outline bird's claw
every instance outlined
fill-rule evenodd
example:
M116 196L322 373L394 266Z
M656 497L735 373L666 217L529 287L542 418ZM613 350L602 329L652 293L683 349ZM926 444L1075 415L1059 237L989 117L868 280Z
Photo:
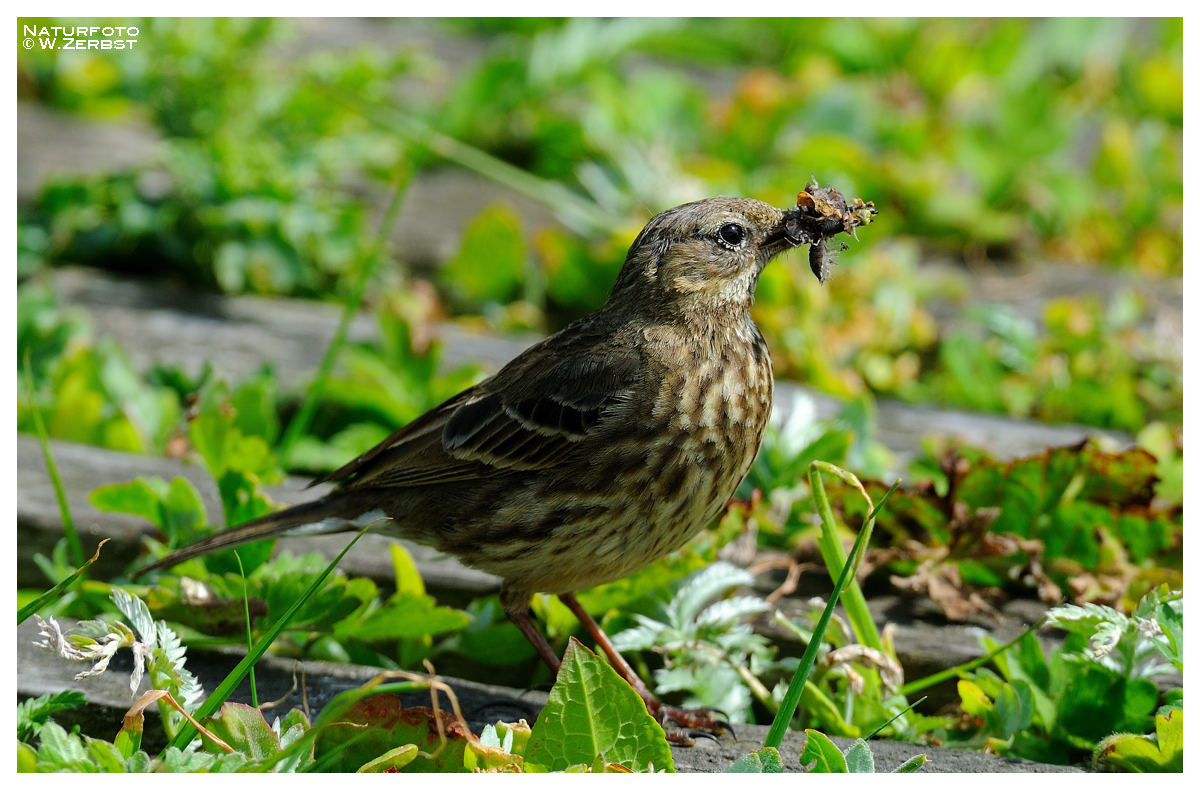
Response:
M724 712L705 708L687 709L659 704L652 712L654 716L664 727L670 742L677 745L694 746L693 737L703 737L719 742L719 735L727 731L736 739L736 734ZM666 724L678 725L667 730Z

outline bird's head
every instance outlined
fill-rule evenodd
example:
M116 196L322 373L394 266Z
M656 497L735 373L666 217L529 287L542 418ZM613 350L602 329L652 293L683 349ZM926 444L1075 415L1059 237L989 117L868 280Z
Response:
M609 305L648 307L655 310L745 308L752 303L758 278L765 265L780 252L795 245L785 229L786 212L758 200L728 197L715 197L675 207L654 217L633 242L609 299Z

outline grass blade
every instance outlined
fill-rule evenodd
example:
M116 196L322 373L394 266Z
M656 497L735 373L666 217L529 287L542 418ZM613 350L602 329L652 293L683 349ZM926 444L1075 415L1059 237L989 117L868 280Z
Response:
M880 508L898 485L898 483L890 489L877 506L873 506L852 547L848 561L844 561L832 592L812 635L764 742L764 746L780 747L794 715L814 664L830 620L840 597L849 584L859 564L870 529ZM850 474L822 462L815 462L810 468L810 478L813 482L814 497L819 490L821 496L825 495L822 478L813 472L817 469L825 470L833 469L839 477Z
M340 320L319 364L317 372L304 397L303 401L296 414L289 423L279 444L277 455L286 463L289 450L297 439L307 430L337 358L346 341L350 325L361 306L366 288L375 270L412 180L413 174L412 169L406 166L397 181L374 242L360 265L356 278L346 296Z
M35 613L62 596L73 583L85 575L87 568L99 559L101 547L111 539L106 538L100 541L92 557L85 562L72 574L55 585L49 590L19 610L17 624L19 625Z
M902 716L906 714L927 699L927 697L923 697L908 705L902 710L880 725L863 739L868 741L876 736L883 730Z
M60 516L71 553L73 564L78 567L86 568L90 563L85 563L85 554L70 511L62 481L50 449L47 431L37 401L31 366L30 354L27 349L23 363L23 370L36 432L60 512Z
M1012 647L1027 635L1036 631L1043 623L1039 620L1013 639L982 656L906 684L899 689L899 693L906 696L926 689L950 679L960 677L967 672L988 663L998 656Z
M255 664L304 604L322 587L329 576L352 546L366 533L367 528L363 528L330 563L320 575L309 587L289 608L285 613L262 637L216 689L197 710L193 717L199 720L214 714L236 688ZM195 728L188 722L169 744L183 750L196 734Z
M234 555L238 565L243 584L243 600L246 629L247 651L253 650L252 626L248 602L248 587L243 564L240 558L240 554L235 550ZM252 705L257 708L259 706L257 693L255 672L252 665L249 674L251 697Z

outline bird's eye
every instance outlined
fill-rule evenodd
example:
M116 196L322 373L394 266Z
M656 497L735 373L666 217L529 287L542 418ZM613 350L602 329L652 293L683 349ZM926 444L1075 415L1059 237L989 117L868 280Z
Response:
M744 227L736 223L728 223L721 226L718 231L718 236L723 242L732 247L739 245L745 240L746 234Z

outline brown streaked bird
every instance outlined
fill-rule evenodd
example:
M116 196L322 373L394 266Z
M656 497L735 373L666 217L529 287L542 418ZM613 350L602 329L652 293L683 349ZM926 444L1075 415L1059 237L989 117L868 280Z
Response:
M574 592L625 577L677 549L720 514L754 461L772 405L773 377L767 347L749 312L761 270L780 251L811 240L795 233L797 215L751 199L718 197L679 206L653 217L633 243L607 302L598 310L524 351L492 377L449 399L322 480L339 484L333 493L212 536L152 564L142 572L249 541L286 534L312 534L356 530L369 523L375 531L429 545L501 578L503 608L555 672L560 661L531 618L528 607L535 592L557 594L579 619L616 668L644 698L652 714L688 727L717 727L711 712L674 710L656 700L577 601Z

